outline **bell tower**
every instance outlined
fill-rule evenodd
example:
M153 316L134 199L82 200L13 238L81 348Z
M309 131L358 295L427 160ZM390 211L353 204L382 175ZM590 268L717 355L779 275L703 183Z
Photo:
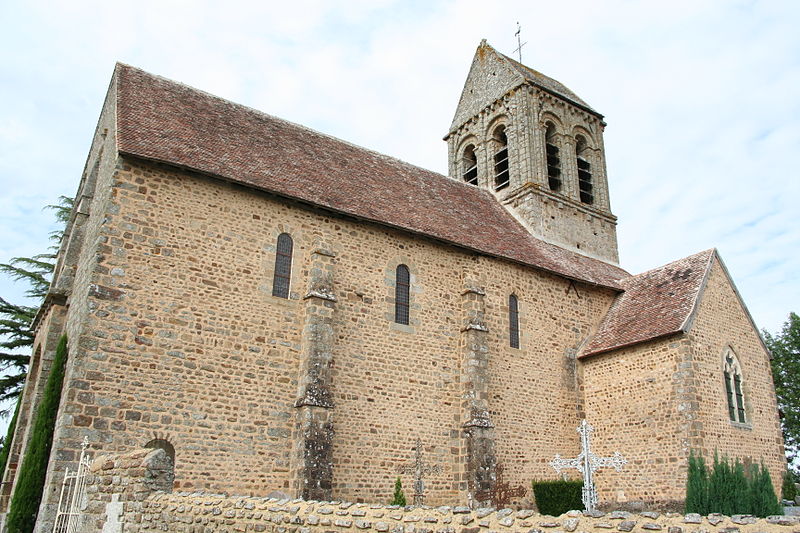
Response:
M604 118L564 85L498 52L483 39L476 52L449 132L444 139L448 142L449 174L451 178L489 191L536 237L573 251L612 263L618 263L616 219L610 208L603 141Z

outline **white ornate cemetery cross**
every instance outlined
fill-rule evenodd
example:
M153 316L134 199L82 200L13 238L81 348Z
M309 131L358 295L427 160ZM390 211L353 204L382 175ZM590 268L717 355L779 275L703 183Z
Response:
M422 455L422 446L421 439L417 438L415 450L416 450L414 464L402 465L398 468L398 473L403 474L410 474L414 475L414 486L413 505L418 506L424 505L424 491L425 487L423 477L428 475L441 473L441 467L438 465L425 465Z
M559 474L563 468L575 468L583 474L583 481L582 498L586 511L594 511L597 503L597 494L593 479L594 472L603 467L612 467L619 472L627 462L618 451L613 456L605 458L596 456L591 452L590 439L593 428L584 418L577 430L581 437L581 453L575 459L562 459L558 453L550 464Z

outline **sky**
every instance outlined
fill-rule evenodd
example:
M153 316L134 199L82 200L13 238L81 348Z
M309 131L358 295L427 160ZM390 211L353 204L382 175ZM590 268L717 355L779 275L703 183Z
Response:
M447 173L445 134L448 129L476 47L484 37L502 53L515 55L517 22L522 26L522 62L564 83L606 118L605 142L612 209L617 216L621 266L635 274L711 247L717 247L758 327L777 332L791 311L800 312L800 208L800 31L800 1L676 0L665 2L623 0L583 1L492 1L295 0L291 2L183 1L0 1L0 152L0 262L46 251L54 224L52 214L41 209L63 195L74 196L115 62L123 62L441 173ZM23 286L0 277L0 296L21 303Z

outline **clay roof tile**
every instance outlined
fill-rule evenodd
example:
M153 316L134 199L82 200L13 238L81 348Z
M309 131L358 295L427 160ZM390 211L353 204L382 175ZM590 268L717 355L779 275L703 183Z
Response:
M684 331L694 310L715 253L715 249L710 249L620 281L624 292L618 295L596 333L584 347L581 358L644 342Z
M630 275L617 266L566 250L533 237L489 192L352 144L123 64L118 64L115 72L117 92L117 140L120 153L193 170L332 211L423 235L481 253L504 258L586 283L619 289L619 280Z

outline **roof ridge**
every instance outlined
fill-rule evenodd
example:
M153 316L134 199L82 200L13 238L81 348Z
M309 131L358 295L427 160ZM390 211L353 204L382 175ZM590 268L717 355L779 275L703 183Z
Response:
M573 252L535 237L488 191L438 173L195 88L134 67L119 64L116 70L118 106L118 150L123 154L199 172L338 213L431 238L472 251L520 263L570 279L621 291L619 280L630 276L622 267Z
M702 255L703 254L708 254L713 255L717 248L711 247L713 248L706 249L672 261L639 273L631 275L629 278L624 278L625 280L629 280L641 277L647 274L652 273L664 269L671 265L687 259Z
M236 102L184 83L156 74L147 71L138 67L117 61L116 65L130 69L161 81L183 87L221 102L256 114L275 121L280 122L307 132L324 137L374 155L384 160L397 162L401 165L428 173L471 188L470 185L452 179L446 175L383 153L376 150L362 146L346 140L275 115L270 114L250 106Z

